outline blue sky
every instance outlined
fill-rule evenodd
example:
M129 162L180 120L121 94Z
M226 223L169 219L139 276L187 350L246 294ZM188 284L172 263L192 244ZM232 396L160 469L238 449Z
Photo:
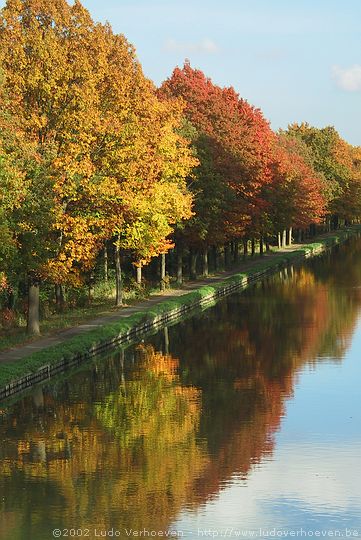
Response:
M135 47L146 74L158 84L170 74L175 65L182 65L185 58L189 58L193 66L200 68L218 84L227 86L233 85L243 98L262 109L274 128L285 127L291 122L307 121L317 126L334 125L345 139L354 144L361 145L361 2L357 0L154 0L83 0L83 4L89 9L94 19L102 21L108 20L116 32L123 33Z

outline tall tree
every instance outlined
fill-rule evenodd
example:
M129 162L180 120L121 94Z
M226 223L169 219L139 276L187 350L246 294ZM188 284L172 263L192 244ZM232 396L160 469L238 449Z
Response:
M314 171L312 155L307 147L301 140L281 132L275 140L271 183L267 185L264 191L264 196L268 202L268 208L263 217L272 233L276 234L293 227L304 229L312 223L319 223L325 212L327 187L323 175Z
M268 123L263 117L261 112L239 97L233 88L219 88L199 70L193 69L187 61L182 69L176 68L170 78L162 84L160 95L180 97L186 102L185 114L188 120L194 127L197 133L194 143L201 158L201 164L197 171L200 180L196 198L196 207L205 209L205 216L198 215L193 225L206 227L208 231L200 230L200 239L217 235L217 229L223 229L223 238L239 237L245 233L247 226L256 227L257 217L262 211L261 186L270 179L270 160L273 135ZM216 225L206 217L209 210L208 199L211 192L216 214L223 215Z
M182 104L178 102L163 102L158 99L154 85L145 78L133 49L122 36L114 35L109 26L97 29L104 53L102 73L99 85L100 99L100 122L92 156L93 163L99 175L112 179L118 188L118 197L112 199L111 219L113 234L116 238L117 280L118 286L117 304L121 305L120 274L121 265L120 256L122 249L132 250L137 265L146 264L153 257L168 250L172 244L168 237L172 233L174 224L190 217L192 200L185 181L196 162L188 143L179 130L182 120Z

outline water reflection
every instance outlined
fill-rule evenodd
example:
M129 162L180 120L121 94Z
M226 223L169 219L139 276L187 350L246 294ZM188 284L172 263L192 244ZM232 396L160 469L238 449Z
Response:
M361 516L349 501L354 495L356 480L346 459L355 467L361 440L356 421L349 424L352 441L346 439L343 415L361 409L359 393L351 390L359 369L353 361L340 364L351 344L361 301L361 242L355 242L298 269L291 268L240 295L234 295L203 314L163 331L145 343L102 360L68 379L40 388L14 405L0 411L1 448L0 453L0 539L48 539L53 528L90 528L90 538L94 537L94 528L116 528L126 537L125 529L167 530L169 526L194 531L197 526L226 528L230 523L257 527L306 523L330 524L320 510L330 505L329 493L340 485L337 479L341 473L344 488L351 490L346 502L339 499L336 515L342 510L344 522L350 524ZM316 513L301 499L308 494ZM332 412L335 423L329 425L328 411ZM344 405L337 406L335 395ZM328 392L320 398L326 384Z

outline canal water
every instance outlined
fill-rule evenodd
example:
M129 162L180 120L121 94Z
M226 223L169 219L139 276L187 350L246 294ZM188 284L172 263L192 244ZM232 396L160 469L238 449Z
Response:
M164 330L136 345L89 364L73 375L52 381L13 403L0 405L0 540L47 540L53 538L122 538L173 537L188 538L361 537L361 240L354 240L330 253L295 268L290 268L245 291L222 300L215 307Z

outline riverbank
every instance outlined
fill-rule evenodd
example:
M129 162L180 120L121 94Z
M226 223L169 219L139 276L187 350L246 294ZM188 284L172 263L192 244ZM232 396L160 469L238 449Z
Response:
M278 251L248 263L244 267L201 282L194 282L182 290L173 291L166 295L158 295L136 305L106 317L102 317L70 329L54 337L40 339L27 345L0 354L0 400L10 396L78 365L90 358L122 344L131 342L148 332L170 323L198 308L205 308L212 304L219 298L235 291L240 290L286 266L318 254L336 245L361 232L361 226L353 226L321 237L311 244L297 245Z

